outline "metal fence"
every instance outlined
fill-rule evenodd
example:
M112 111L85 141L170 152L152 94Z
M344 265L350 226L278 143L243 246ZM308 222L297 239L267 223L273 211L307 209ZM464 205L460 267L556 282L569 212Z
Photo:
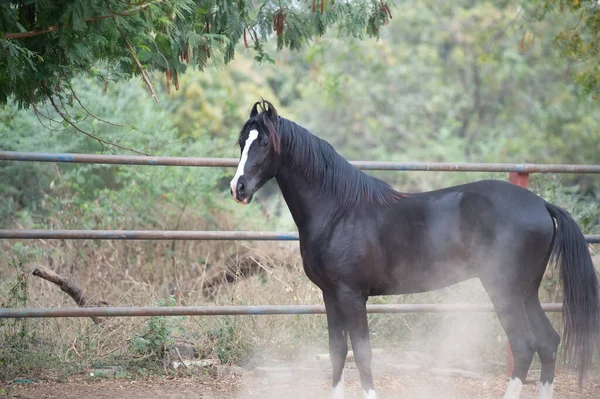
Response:
M75 308L54 308L50 309L42 308L4 309L0 308L0 318L27 318L70 317L107 317L130 316L205 316L228 315L283 315L314 314L325 314L325 307L321 305L265 305L261 306L184 306L162 307L97 307ZM494 312L492 304L391 304L387 305L369 304L367 308L368 313L404 314L409 313L431 313ZM549 312L562 312L562 304L542 304L544 311Z
M277 306L201 306L173 307L123 307L67 308L54 309L46 308L0 309L0 318L51 317L91 317L196 315L197 316L220 315L322 314L326 311L322 305L279 305ZM38 230L15 229L11 230L0 230L0 239L70 239L143 240L255 240L288 241L298 240L298 234L294 232L230 231L157 231L135 230ZM581 173L600 174L600 165L527 164L411 162L393 162L353 161L353 165L365 170L426 171L467 172L509 172L511 182L528 188L530 173ZM238 160L231 158L196 158L106 155L44 153L0 151L0 161L16 161L124 165L206 167L236 167ZM368 305L368 313L433 313L456 312L493 312L492 305L477 304L399 304L395 305ZM546 312L561 312L562 304L551 303L542 305ZM600 243L600 235L586 235L586 240L590 243Z
M370 161L349 161L355 166L364 170L425 171L468 172L505 172L528 173L585 173L600 174L600 165L543 164L517 163L457 163L435 162L392 162ZM213 167L236 167L239 160L234 158L207 158L140 156L77 154L59 153L41 153L0 151L0 160L11 161L25 161L94 164L164 166Z

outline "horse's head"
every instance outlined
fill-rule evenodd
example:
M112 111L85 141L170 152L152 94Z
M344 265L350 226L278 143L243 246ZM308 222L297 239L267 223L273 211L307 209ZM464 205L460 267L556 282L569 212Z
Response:
M251 110L249 119L241 130L238 141L241 152L240 160L235 174L230 184L231 193L235 201L244 204L249 204L255 192L259 190L267 181L276 176L280 165L280 143L277 128L277 111L271 103L263 100L254 104Z

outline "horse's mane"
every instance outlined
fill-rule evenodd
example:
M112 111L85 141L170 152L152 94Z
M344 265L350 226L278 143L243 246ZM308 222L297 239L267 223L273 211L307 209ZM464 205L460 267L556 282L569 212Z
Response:
M324 192L332 193L338 200L340 205L344 208L367 204L389 205L406 196L390 187L388 183L366 174L352 165L335 151L329 143L312 134L306 129L287 119L279 117L275 134L279 136L281 155L292 162L293 167L300 171L308 180L320 185Z

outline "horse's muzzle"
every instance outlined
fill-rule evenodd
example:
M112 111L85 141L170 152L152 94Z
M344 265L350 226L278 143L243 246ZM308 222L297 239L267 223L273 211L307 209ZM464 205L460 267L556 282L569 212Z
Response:
M239 182L234 186L233 181L230 185L230 192L233 198L236 202L244 205L248 205L252 200L253 194L246 197L245 194L245 186L243 182Z

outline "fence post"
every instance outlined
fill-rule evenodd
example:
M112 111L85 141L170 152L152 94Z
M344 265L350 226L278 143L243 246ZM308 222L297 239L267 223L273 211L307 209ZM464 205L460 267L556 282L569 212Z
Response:
M529 190L529 173L513 172L509 172L509 182L525 188ZM507 348L507 372L508 376L512 376L513 371L514 367L514 360L510 344L508 341Z
M528 189L529 189L529 173L513 172L509 172L509 181L512 183Z

